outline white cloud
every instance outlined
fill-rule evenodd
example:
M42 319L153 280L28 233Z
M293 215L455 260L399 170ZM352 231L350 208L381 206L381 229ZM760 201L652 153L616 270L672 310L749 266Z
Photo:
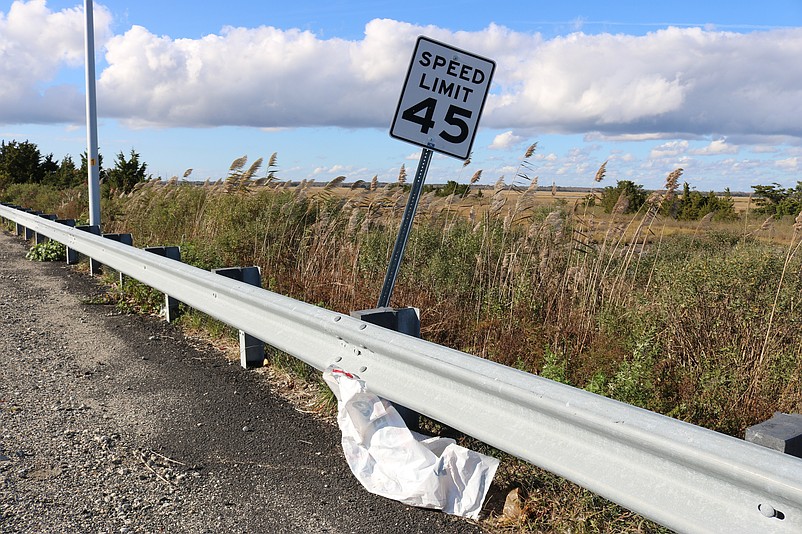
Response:
M82 66L84 61L84 17L82 8L75 7L55 12L48 9L45 0L32 0L27 2L13 1L7 13L0 12L0 122L15 123L57 122L79 120L85 113L83 89L72 85L53 85L60 68ZM107 9L102 6L94 6L95 42L97 47L101 47L110 34L111 17Z
M802 30L780 30L743 34L671 28L640 36L574 34L545 41L539 35L519 33L494 25L477 32L458 32L382 19L367 23L363 40L322 39L308 32L270 28L227 28L220 34L192 40L156 36L139 26L113 38L108 45L108 67L102 74L100 85L108 115L158 124L191 126L229 124L266 127L323 125L386 127L393 112L415 38L422 33L495 59L498 66L483 118L484 127L531 128L554 132L600 132L604 135L649 138L719 134L802 135L802 112L797 105L802 78L793 49L802 45Z
M270 128L316 126L388 128L415 39L421 33L494 59L498 66L481 125L506 131L531 128L543 133L594 133L607 141L727 135L731 142L743 136L802 138L802 70L797 68L802 28L734 33L710 29L672 27L642 35L576 33L547 40L540 35L513 31L493 24L480 31L454 31L383 19L368 22L362 40L326 39L306 31L268 27L230 28L196 39L172 39L137 25L110 38L110 13L96 4L98 51L105 44L106 67L99 76L100 115L122 119L135 126L203 126L236 125ZM43 0L15 1L7 14L0 14L0 123L80 120L83 88L77 85L53 86L60 68L80 65L82 58L82 14L80 8L50 11ZM713 141L704 153L729 153L733 146ZM512 142L512 132L493 141L496 148Z
M688 141L683 140L679 141L672 141L665 143L653 148L650 152L650 159L670 158L678 156L686 152L689 145Z
M514 134L511 130L503 133L496 136L491 143L488 148L493 149L509 149L522 142L523 138Z
M534 50L530 60L508 91L512 94L492 110L491 121L503 120L505 127L533 126L570 131L601 131L607 134L679 133L683 136L738 133L802 135L802 109L798 105L802 74L796 67L796 51L802 44L802 29L777 30L744 34L704 31L698 28L670 28L641 36L576 34L551 40Z
M727 144L726 139L719 139L713 141L707 146L703 148L689 151L692 155L710 155L733 154L738 153L738 147L733 145Z
M676 133L659 133L655 132L649 133L623 134L606 134L599 132L589 132L584 137L586 141L603 141L616 142L620 141L624 142L639 141L648 141L677 138Z
M313 170L312 175L316 176L322 174L341 174L351 169L351 168L346 166L337 164L330 167L318 167Z
M799 157L792 157L785 159L776 161L775 164L778 167L785 170L795 170L799 169Z

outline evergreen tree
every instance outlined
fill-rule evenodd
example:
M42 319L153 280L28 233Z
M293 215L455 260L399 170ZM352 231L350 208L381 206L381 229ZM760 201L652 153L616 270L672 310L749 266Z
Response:
M0 185L15 183L41 183L45 175L45 170L42 164L42 157L38 148L35 144L28 141L18 142L14 140L7 143L4 141L0 142Z
M118 154L113 168L109 170L106 176L106 183L111 187L126 193L130 192L136 184L145 180L147 165L146 163L140 163L140 156L132 149L130 154L130 158L126 159L125 155L122 151Z
M57 166L56 171L46 176L44 183L60 189L66 189L78 186L86 181L86 174L82 175L70 155L66 155Z
M802 212L802 181L798 181L795 188L784 189L779 184L775 183L771 185L758 185L752 186L755 192L756 202L759 207L757 211L766 214L771 214L779 216L790 215L796 215Z
M647 195L642 186L628 180L618 181L616 187L608 186L603 189L601 195L601 204L606 213L611 213L621 197L623 196L628 199L628 204L623 213L636 213L646 201Z

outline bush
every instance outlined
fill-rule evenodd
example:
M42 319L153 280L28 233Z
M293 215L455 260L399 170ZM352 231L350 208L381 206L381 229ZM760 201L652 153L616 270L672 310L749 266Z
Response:
M26 258L33 261L64 261L66 258L66 247L61 243L51 240L34 245L26 255Z
M775 183L771 185L756 185L751 187L754 189L755 200L759 207L757 211L764 214L781 216L788 215L796 215L802 212L802 181L798 181L795 188L784 189L779 184Z
M601 194L601 204L606 213L612 213L618 205L621 213L637 213L646 200L647 195L642 186L638 185L631 181L626 180L624 181L618 181L615 187L609 186L604 188Z

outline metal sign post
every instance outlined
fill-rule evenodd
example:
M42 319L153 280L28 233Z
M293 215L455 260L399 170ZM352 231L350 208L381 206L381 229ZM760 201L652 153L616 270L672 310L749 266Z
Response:
M490 60L422 36L418 38L390 131L390 136L424 147L422 152L378 303L379 308L388 307L394 287L433 152L437 151L463 160L469 157L478 124L495 68L495 63Z
M380 308L389 306L390 298L394 288L401 262L408 239L428 169L433 153L431 149L423 148L414 180L411 186L409 199L406 205L398 235L394 247L377 306Z

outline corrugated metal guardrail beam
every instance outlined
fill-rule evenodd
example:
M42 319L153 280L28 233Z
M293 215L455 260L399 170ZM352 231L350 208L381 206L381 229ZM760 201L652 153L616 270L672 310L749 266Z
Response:
M391 331L349 317L214 274L1 206L0 213L172 296L201 311L253 335L321 370L333 364L362 377L372 391L581 485L594 492L679 532L802 532L802 460L702 428L551 381L448 348Z

